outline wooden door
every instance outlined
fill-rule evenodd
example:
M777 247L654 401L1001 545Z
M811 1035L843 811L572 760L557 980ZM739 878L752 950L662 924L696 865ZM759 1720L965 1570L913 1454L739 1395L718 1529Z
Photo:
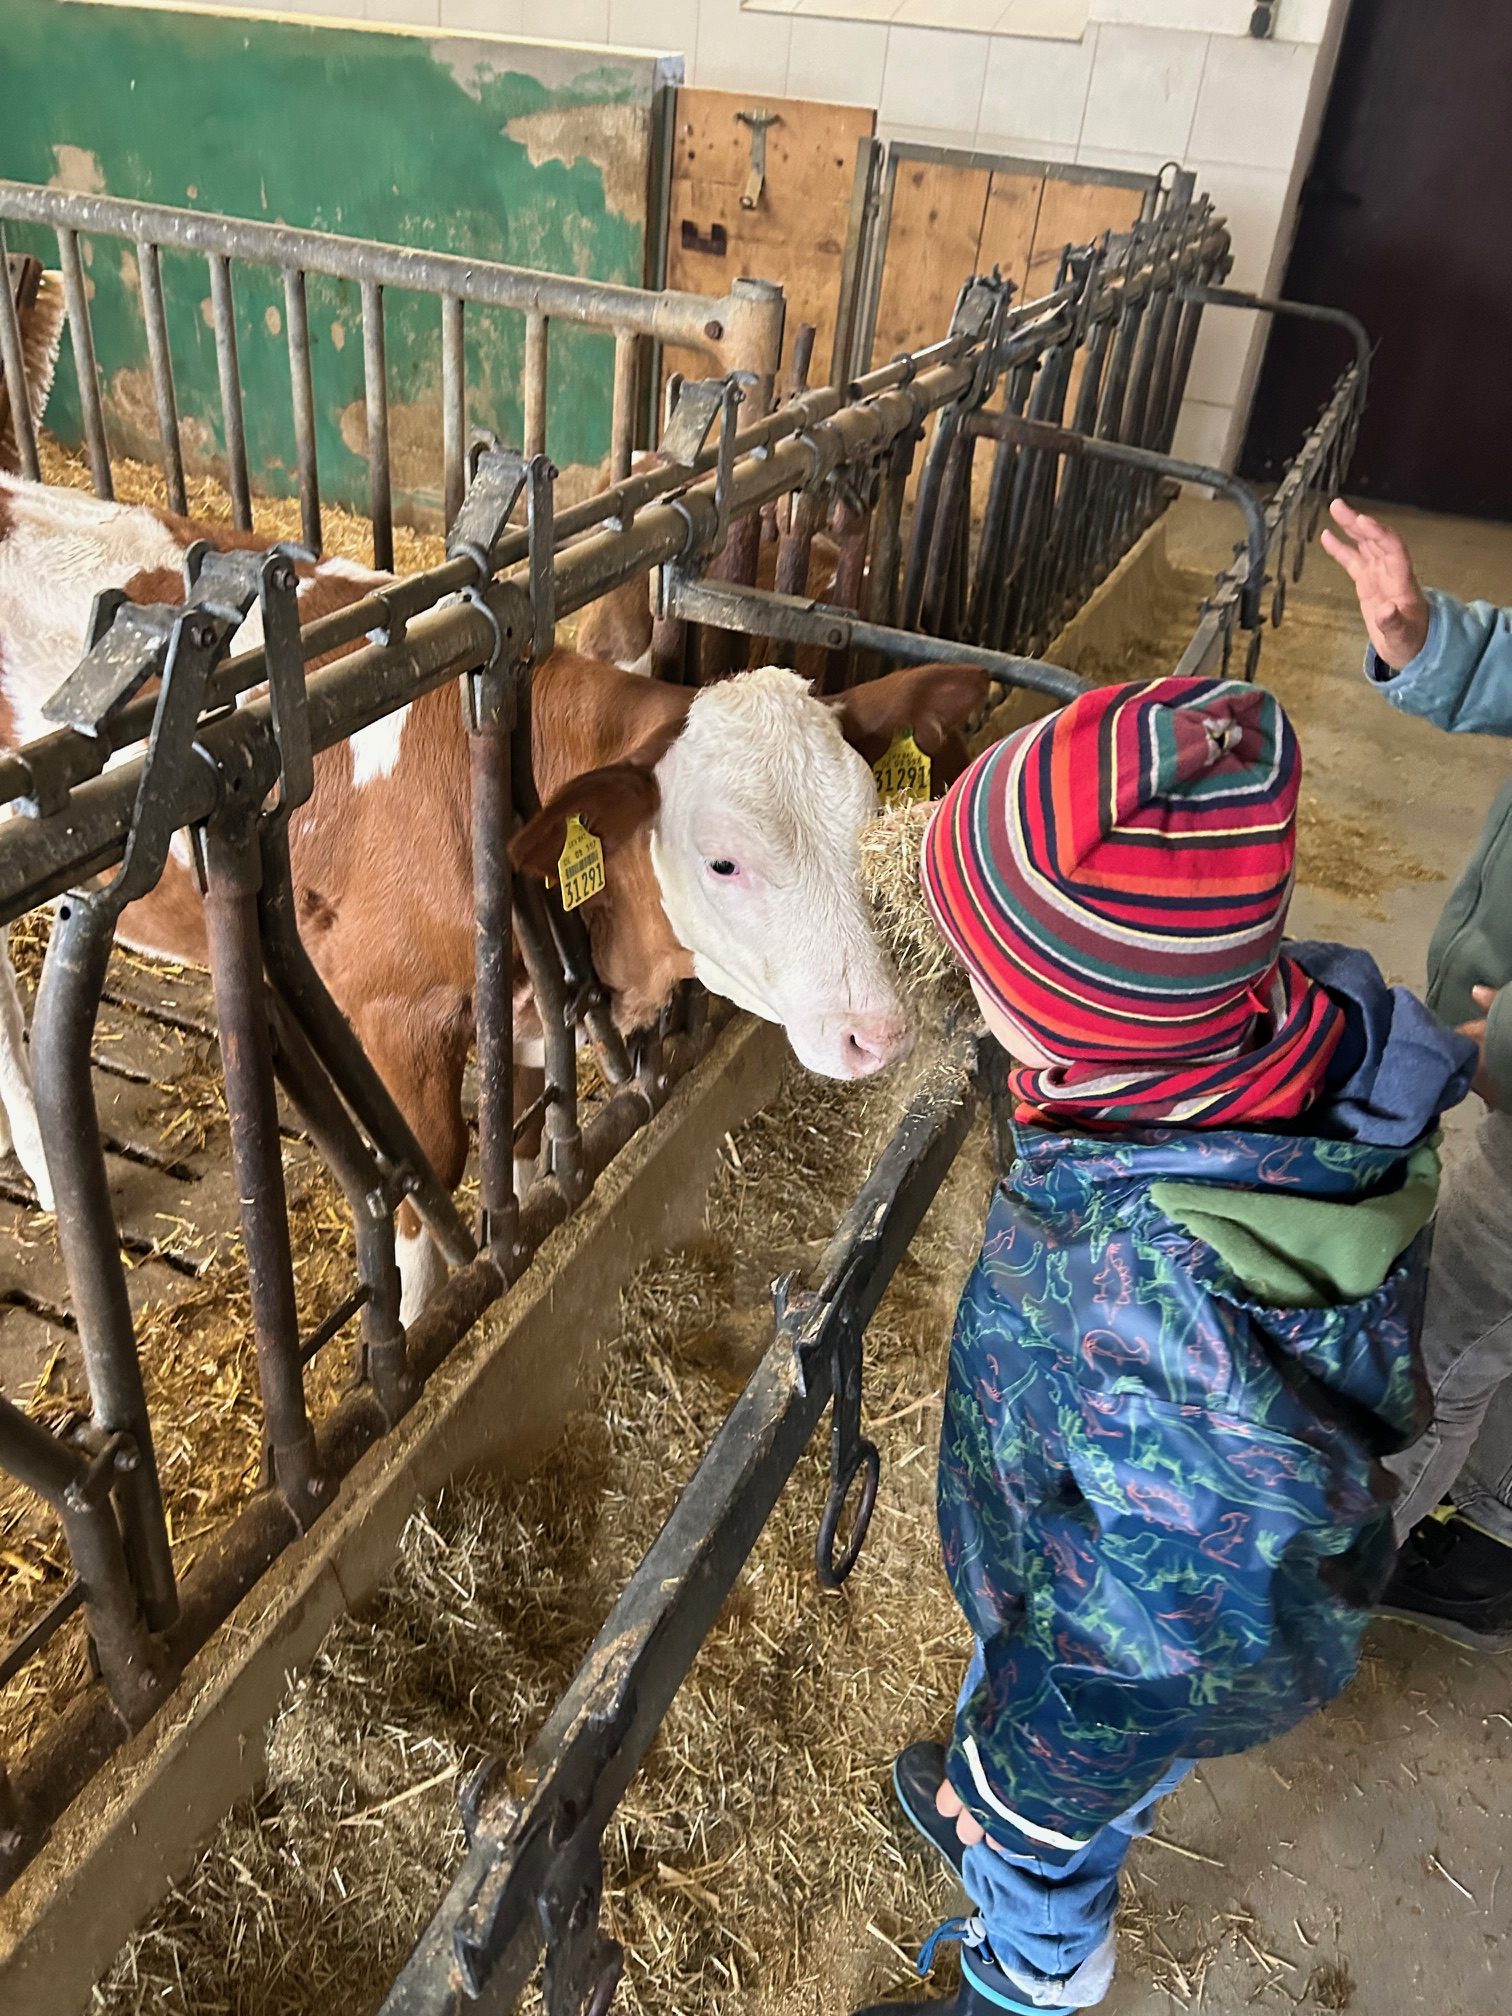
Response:
M682 89L677 94L666 285L675 288L722 295L741 274L777 281L785 288L787 339L805 321L816 327L813 378L822 381L830 366L858 141L872 134L876 115L869 109L719 91ZM767 117L764 180L754 208L742 206L751 175L753 130L740 116ZM692 352L667 350L666 368L700 373L706 366Z
M1512 264L1507 250L1506 193L1512 182L1512 8L1503 0L1455 0L1453 5L1424 6L1421 0L1372 0L1351 10L1282 292L1293 299L1350 309L1376 341L1367 408L1349 482L1364 495L1445 511L1512 519L1512 375L1508 367L1508 331L1512 326ZM1298 448L1347 352L1342 340L1314 326L1280 321L1273 328L1241 460L1246 474L1273 479Z

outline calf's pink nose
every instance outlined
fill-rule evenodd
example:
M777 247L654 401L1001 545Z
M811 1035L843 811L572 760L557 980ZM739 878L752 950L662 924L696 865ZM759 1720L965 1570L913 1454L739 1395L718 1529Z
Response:
M842 1051L847 1077L858 1078L871 1075L906 1055L912 1044L912 1033L905 1018L896 1014L877 1013L853 1016L842 1031Z

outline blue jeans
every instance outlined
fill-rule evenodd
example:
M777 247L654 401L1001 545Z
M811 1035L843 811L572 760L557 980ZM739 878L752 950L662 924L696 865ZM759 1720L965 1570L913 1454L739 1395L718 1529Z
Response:
M1104 1827L1068 1861L1051 1863L1031 1854L1009 1853L983 1844L965 1851L963 1884L985 1926L986 1943L998 1965L1026 1991L1065 2005L1089 2008L1104 1997L1112 1974L1113 1928L1119 1893L1119 1878L1133 1838L1150 1833L1157 1803L1193 1769L1190 1761L1178 1761L1140 1803ZM976 1689L984 1670L979 1646L962 1687L962 1702Z

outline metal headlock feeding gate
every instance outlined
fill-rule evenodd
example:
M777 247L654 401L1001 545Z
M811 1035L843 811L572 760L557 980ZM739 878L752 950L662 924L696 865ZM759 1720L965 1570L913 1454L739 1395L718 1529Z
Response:
M76 1580L0 1665L36 1656L67 1616L82 1608L100 1674L0 1781L0 1874L14 1875L97 1764L165 1701L185 1663L285 1546L316 1520L359 1455L399 1420L423 1384L709 1043L715 1018L693 993L630 1050L613 1027L583 939L552 894L512 876L506 843L516 814L537 804L530 759L530 673L552 650L556 620L659 567L668 658L685 621L836 653L830 684L867 673L868 657L981 664L999 684L1064 700L1082 689L1074 675L966 632L970 446L1024 389L1032 426L1054 426L1075 372L1126 353L1122 396L1098 392L1096 444L1147 456L1178 402L1199 313L1228 266L1227 231L1180 183L1157 214L1124 239L1068 253L1054 293L1023 305L993 276L967 283L947 337L853 380L765 410L774 361L677 387L658 465L557 516L548 460L482 441L469 456L446 561L299 630L290 553L190 553L183 605L147 610L102 603L81 665L51 704L58 729L1 762L0 921L62 896L39 995L32 1060L93 1412L75 1432L54 1434L0 1402L0 1467L48 1500L62 1520ZM484 1770L466 1792L470 1853L388 2004L395 2012L509 2006L545 1948L550 2016L606 2008L617 1962L598 1925L600 1836L801 1450L833 1402L832 1491L820 1531L820 1574L837 1583L853 1566L876 1485L876 1452L861 1434L860 1338L910 1236L967 1131L979 1091L975 1070L910 1112L832 1243L817 1288L780 1294L776 1341L531 1753L523 1784ZM90 1078L90 1041L116 919L161 874L173 833L188 829L201 865L272 1478L181 1579L174 1575ZM306 953L296 925L287 831L321 752L439 686L459 683L471 754L481 1206L477 1236L464 1224ZM1041 569L1037 621L1111 567L1158 504L1164 464L1124 472L1086 444L1018 439L1003 425L991 487L1009 492L999 561L1021 573L1051 533L1071 473L1090 527L1073 570ZM348 1200L358 1239L354 1289L312 1336L297 1331L276 1091L282 1089ZM1349 438L1363 388L1363 361L1343 381L1280 492L1281 510L1209 611L1213 648L1259 607L1250 589ZM407 1333L398 1322L393 1212L408 1198L455 1270ZM522 952L547 1036L542 1114L512 1112L511 939ZM353 1319L361 1326L354 1387L321 1421L308 1417L303 1367ZM809 541L827 514L844 535L835 602L804 601ZM788 500L775 593L749 589L761 513ZM574 1046L581 1027L597 1047L610 1097L580 1126ZM149 244L165 214L69 210L66 233L117 227ZM522 1124L544 1117L541 1171L522 1201L513 1192L513 1147ZM60 220L58 193L0 187L0 213ZM913 459L931 419L935 428L903 564L904 509ZM18 386L20 350L8 289L0 289L0 361ZM216 259L242 255L241 225L195 217ZM264 647L228 660L228 643L255 602L263 613ZM837 1528L858 1479L862 1505L843 1550ZM920 633L931 578L943 634ZM75 356L89 358L82 291ZM296 417L301 364L290 318Z

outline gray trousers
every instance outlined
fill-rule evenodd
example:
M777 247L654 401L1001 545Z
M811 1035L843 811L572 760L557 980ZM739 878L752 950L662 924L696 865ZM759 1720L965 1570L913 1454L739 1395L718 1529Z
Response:
M1434 1421L1421 1439L1387 1466L1403 1483L1395 1514L1398 1539L1451 1492L1460 1510L1477 1525L1512 1546L1512 1114L1492 1112L1483 1119L1472 1144L1447 1167L1437 1213L1422 1341L1425 1366L1434 1399Z

